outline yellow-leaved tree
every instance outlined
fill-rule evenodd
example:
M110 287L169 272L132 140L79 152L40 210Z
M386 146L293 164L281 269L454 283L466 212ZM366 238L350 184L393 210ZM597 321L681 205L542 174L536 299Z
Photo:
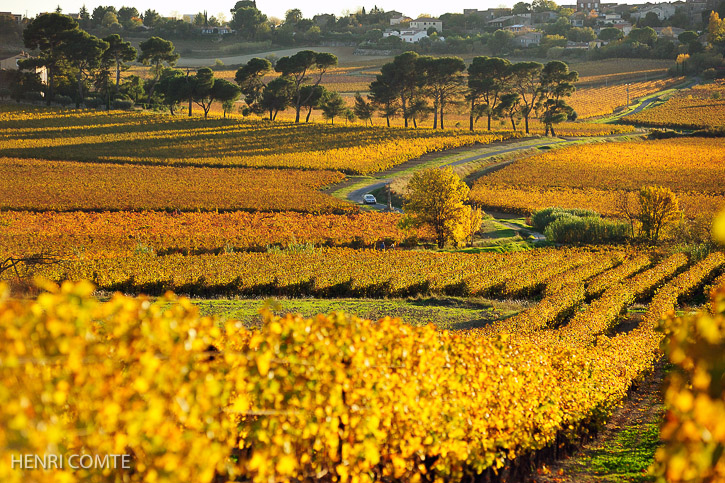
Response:
M665 227L679 218L681 214L677 197L669 188L658 186L649 186L641 189L639 193L640 212L639 217L642 232L646 238L656 242Z
M468 238L480 228L481 215L472 213L472 208L464 203L468 200L470 188L449 167L442 169L432 168L415 173L408 184L403 209L407 213L402 223L405 227L428 225L434 230L438 247L443 248L448 242L460 247Z
M725 19L720 19L719 15L716 11L711 11L708 23L708 42L712 45L717 45L722 44L725 40Z

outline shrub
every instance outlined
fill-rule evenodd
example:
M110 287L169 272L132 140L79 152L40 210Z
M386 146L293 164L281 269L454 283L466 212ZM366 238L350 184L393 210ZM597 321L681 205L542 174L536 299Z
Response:
M132 108L134 104L135 103L131 100L121 99L117 99L112 101L112 107L115 109L124 110L128 110Z
M97 108L103 104L103 102L100 98L94 97L89 97L84 100L84 103L85 107L90 108Z
M62 106L66 106L71 104L74 101L71 97L63 95L57 95L53 100L57 103Z
M27 92L23 94L24 99L28 100L29 101L42 101L45 99L42 93L40 92L30 91L32 92Z
M667 130L658 130L654 129L656 130L651 131L649 135L648 134L648 139L655 140L668 139L678 137L681 135L675 131Z
M546 52L546 57L550 59L558 59L562 57L565 49L562 47L550 47Z
M597 216L589 216L581 217L570 215L560 217L549 224L545 231L547 239L559 243L591 243L614 242L622 241L626 238L629 227L626 222L615 220L607 220Z
M575 209L565 209L558 207L549 207L537 211L531 216L532 225L536 231L544 232L548 225L560 218L573 216L576 217L599 217L599 214L591 210L573 208Z

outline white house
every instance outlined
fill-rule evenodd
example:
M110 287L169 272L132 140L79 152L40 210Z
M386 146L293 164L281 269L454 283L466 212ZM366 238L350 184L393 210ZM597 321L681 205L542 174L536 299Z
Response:
M531 31L532 29L530 26L521 24L516 24L504 28L504 30L508 30L514 33L525 33Z
M234 33L234 30L225 26L220 27L205 27L201 28L201 33L205 35L224 35Z
M603 23L617 23L622 21L623 20L621 16L621 14L615 13L606 13L608 14L600 15L599 17L599 21Z
M406 30L401 32L401 36L402 40L408 43L416 43L423 38L429 37L427 31L423 30Z
M430 27L434 27L438 33L442 32L443 28L443 23L440 19L434 18L418 18L418 19L410 21L410 28L416 30L423 30L427 31Z
M566 48L566 49L575 50L588 50L590 47L589 42L579 42L567 41Z
M404 42L409 43L416 43L423 38L428 37L427 30L409 29L406 30L401 30L400 32L393 30L386 30L383 34L384 38L392 36L400 37Z

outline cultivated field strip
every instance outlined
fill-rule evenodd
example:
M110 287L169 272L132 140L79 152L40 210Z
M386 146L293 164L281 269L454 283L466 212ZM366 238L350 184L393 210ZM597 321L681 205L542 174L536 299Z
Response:
M549 293L549 286L544 290L545 296L536 304L512 317L501 320L477 330L488 336L506 333L514 337L525 336L534 331L561 326L555 333L569 340L575 340L584 345L591 343L597 335L604 333L618 323L622 314L626 308L637 300L646 296L689 262L687 256L679 253L658 264L654 268L628 279L618 282L606 290L581 311L579 310L585 300L588 274L584 272L579 272L581 279L571 277L566 285L560 286L553 293ZM602 275L621 271L622 265L606 272L600 264ZM641 263L642 256L633 258Z
M146 210L167 211L291 211L317 213L343 213L357 211L357 207L319 191L322 187L343 180L344 174L334 171L283 170L271 169L150 166L68 162L0 157L0 209L36 211L122 211Z
M589 298L598 296L607 289L640 271L645 268L649 267L652 263L651 258L646 255L639 255L630 258L624 261L620 265L613 269L600 274L590 280L586 288L586 294Z
M576 341L576 343L585 345L594 341L597 335L601 334L614 327L627 307L639 299L646 298L658 287L688 264L688 257L684 254L676 254L648 270L606 290L586 308L586 310L577 314L559 330L562 336Z
M403 230L397 226L402 218L401 214L373 212L341 215L286 212L161 212L157 211L79 212L54 212L0 211L0 253L15 257L44 252L66 259L128 256L143 250L161 255L173 253L191 254L220 253L234 251L264 251L271 247L292 249L310 244L316 246L349 246L372 247L379 240L399 244L411 235L421 239L432 239L435 235L427 228Z

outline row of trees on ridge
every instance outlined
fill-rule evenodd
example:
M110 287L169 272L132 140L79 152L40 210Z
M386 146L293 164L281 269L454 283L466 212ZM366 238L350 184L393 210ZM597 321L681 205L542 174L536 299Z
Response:
M473 130L476 122L483 117L487 117L487 129L491 131L491 119L496 118L509 118L513 129L517 130L516 119L520 116L524 121L525 132L529 133L529 119L538 115L545 126L547 134L555 134L553 125L568 119L576 119L576 113L565 101L574 92L578 74L561 61L551 61L545 65L535 62L510 63L507 59L492 57L476 57L468 67L461 58L421 56L414 52L404 52L383 66L381 72L371 84L366 98L359 94L355 96L353 112L358 119L371 122L376 111L386 119L388 127L392 118L401 116L405 127L418 127L418 123L433 114L433 129L444 128L445 114L453 107L468 109L469 129ZM300 122L300 110L308 108L307 120L312 109L319 106L329 118L331 99L337 100L333 104L344 110L344 103L333 94L327 93L320 83L325 72L337 63L333 55L303 51L277 62L276 71L282 75L265 83L265 78L274 70L267 59L256 58L238 69L236 77L250 112L267 112L272 120L280 110L292 105L296 112L295 121Z

